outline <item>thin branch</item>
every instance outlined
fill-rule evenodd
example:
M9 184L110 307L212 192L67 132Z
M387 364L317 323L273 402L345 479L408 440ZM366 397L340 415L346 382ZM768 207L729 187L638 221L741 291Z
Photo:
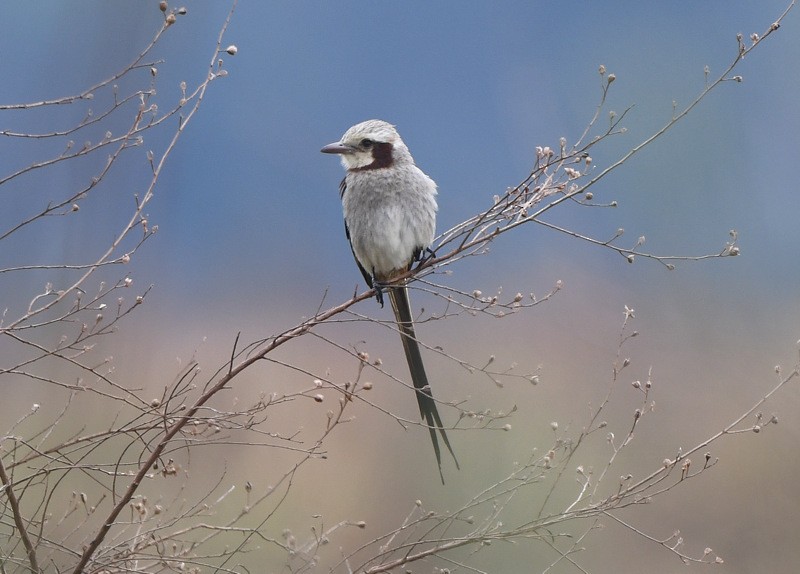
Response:
M0 460L0 482L2 482L4 492L8 500L12 512L14 523L25 548L29 563L31 572L37 574L40 572L36 550L28 534L28 530L19 505L19 502L13 490L13 484L7 473L1 457Z

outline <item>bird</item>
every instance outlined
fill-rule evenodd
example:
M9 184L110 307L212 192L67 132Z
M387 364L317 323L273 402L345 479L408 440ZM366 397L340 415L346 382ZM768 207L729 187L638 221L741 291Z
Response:
M391 302L418 402L421 417L428 427L441 479L443 484L442 457L437 431L458 468L459 464L444 428L425 370L415 330L406 279L401 276L433 254L430 248L435 233L437 184L418 167L395 127L386 121L374 119L356 124L347 130L339 141L323 146L322 153L339 155L346 174L339 187L342 203L346 236L357 264L368 286L374 289L378 303L383 307L385 290Z

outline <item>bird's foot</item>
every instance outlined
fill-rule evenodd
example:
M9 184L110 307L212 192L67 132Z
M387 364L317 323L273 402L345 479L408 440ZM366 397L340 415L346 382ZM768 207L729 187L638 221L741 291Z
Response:
M384 300L383 293L386 287L386 284L373 279L373 288L375 292L376 299L382 309L384 306Z
M435 258L436 254L430 247L427 247L423 250L421 250L417 253L415 258L418 262L417 267L421 266L429 260Z

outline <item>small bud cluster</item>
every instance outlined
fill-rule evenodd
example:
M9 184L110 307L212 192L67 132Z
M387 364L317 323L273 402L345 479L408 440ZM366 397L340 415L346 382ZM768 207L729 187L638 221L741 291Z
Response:
M554 154L553 150L548 146L543 147L541 146L536 146L535 151L536 151L537 159L544 160L549 160Z
M168 6L168 2L165 0L160 0L159 5L159 10L165 14L165 22L167 26L170 26L176 22L176 15L186 15L188 10L184 7L181 7L167 14Z
M555 450L551 450L544 456L543 461L545 469L546 468L551 468L553 459L555 458Z

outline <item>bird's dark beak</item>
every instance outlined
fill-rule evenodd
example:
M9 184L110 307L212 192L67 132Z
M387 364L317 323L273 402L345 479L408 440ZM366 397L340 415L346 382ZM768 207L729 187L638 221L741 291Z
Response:
M327 145L323 147L320 151L323 153L334 154L351 154L355 152L353 148L340 142L336 142Z

